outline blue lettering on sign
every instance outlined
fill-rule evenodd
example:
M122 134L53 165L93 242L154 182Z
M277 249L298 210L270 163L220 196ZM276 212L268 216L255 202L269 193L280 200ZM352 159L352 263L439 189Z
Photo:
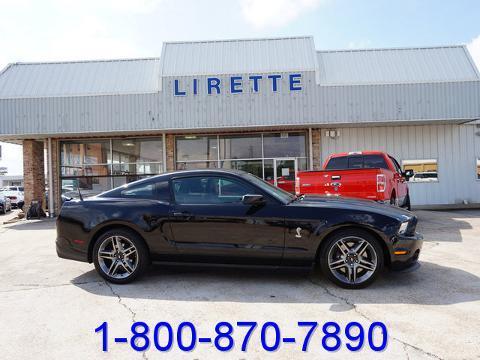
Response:
M275 92L278 90L277 87L277 83L278 79L281 79L281 75L269 75L268 78L272 80L272 91Z
M301 85L300 87L301 79L300 81L301 75L302 74L290 74L289 77L290 90L293 91L303 90L302 89Z
M186 94L186 92L184 91L180 91L179 88L179 81L176 79L174 82L174 95L177 96L185 96Z
M253 75L248 77L250 78L248 79L253 80L253 90L254 92L258 92L259 90L259 80L263 78L261 75Z
M216 93L219 94L220 94L220 79L216 78L207 78L207 91L209 95L212 93L212 89L216 89Z
M238 76L232 76L228 79L222 82L220 78L214 77L208 77L205 84L201 79L195 78L191 80L191 84L180 82L181 81L175 78L173 85L173 91L175 96L185 96L190 94L197 95L206 89L207 94L211 95L213 94L217 95L221 93L225 83L230 85L225 92L228 93L228 89L231 94L242 93L244 92L244 77L236 75ZM258 93L262 88L262 91L267 91L278 92L282 84L282 74L271 74L266 76L258 75L249 75L246 81L250 80L251 87L251 92ZM288 91L299 91L303 90L302 79L302 74L298 73L288 74Z
M231 89L231 93L240 93L243 91L241 87L242 85L242 77L240 76L235 76L230 78Z

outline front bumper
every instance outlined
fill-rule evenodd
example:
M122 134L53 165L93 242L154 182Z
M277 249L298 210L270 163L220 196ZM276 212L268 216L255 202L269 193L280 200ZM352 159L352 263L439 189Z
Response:
M78 249L73 246L66 238L62 237L57 237L56 242L56 249L57 255L61 258L79 261L84 262L88 262L88 254L84 251Z
M420 266L417 266L418 260L423 244L423 237L420 233L416 233L412 236L397 235L393 240L391 256L391 270L399 270L416 269Z

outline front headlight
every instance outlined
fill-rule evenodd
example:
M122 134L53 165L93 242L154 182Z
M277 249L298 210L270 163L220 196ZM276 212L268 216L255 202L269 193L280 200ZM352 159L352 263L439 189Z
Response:
M401 224L398 231L399 234L404 234L406 231L408 227L409 223L409 221L406 221L402 223Z

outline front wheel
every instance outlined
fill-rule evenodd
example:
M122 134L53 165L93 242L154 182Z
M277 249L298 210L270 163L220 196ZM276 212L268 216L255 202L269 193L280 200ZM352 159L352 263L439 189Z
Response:
M341 287L351 289L356 289L365 288L373 282L383 267L384 261L383 252L377 240L369 233L360 229L346 229L338 232L325 240L327 242L322 247L320 255L320 265L323 273L333 282Z
M113 229L103 234L96 242L93 251L93 258L95 267L98 273L109 282L120 284L125 284L131 282L140 276L146 269L149 263L149 252L143 240L134 232L124 229Z
M411 211L411 205L410 198L409 194L406 195L405 204L405 208L410 211Z

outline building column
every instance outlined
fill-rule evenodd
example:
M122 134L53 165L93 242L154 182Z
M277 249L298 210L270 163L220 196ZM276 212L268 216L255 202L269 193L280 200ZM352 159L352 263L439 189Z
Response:
M60 173L59 148L59 143L58 139L51 139L51 149L52 155L51 153L52 165L52 179L53 177L52 185L49 184L49 191L53 191L53 198L54 204L53 209L53 213L56 217L59 213L61 205L61 196Z
M23 147L24 189L24 198L25 204L24 211L27 212L32 200L41 201L43 207L45 210L45 179L44 156L44 141L28 140L23 140Z
M322 130L320 129L312 129L312 152L313 166L313 170L321 170L322 165L321 152L321 136Z
M175 141L175 136L172 134L167 134L166 137L166 159L167 171L171 171L175 170Z

